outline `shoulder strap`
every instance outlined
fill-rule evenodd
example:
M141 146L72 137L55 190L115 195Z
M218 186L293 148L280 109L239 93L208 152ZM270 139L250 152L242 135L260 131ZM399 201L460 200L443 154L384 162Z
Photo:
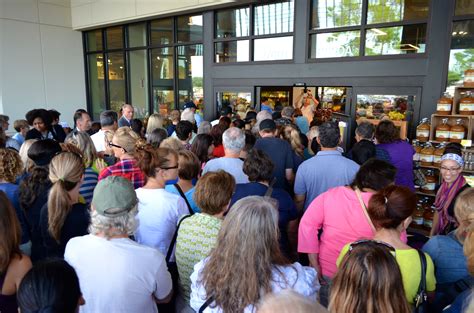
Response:
M273 186L276 180L275 176L270 183L264 195L264 197L271 197L273 190Z
M200 313L204 312L205 309L214 301L214 297L212 296L208 298L199 309L198 312Z
M426 302L427 301L426 288L426 275L427 263L425 254L421 251L417 250L418 253L420 258L421 268L421 278L418 290L415 299L415 307L419 307L421 304Z
M167 252L166 258L166 262L170 262L171 256L176 242L179 228L182 222L187 218L193 216L191 215L186 215L182 217L178 224L171 241Z
M174 184L174 186L178 191L179 193L186 203L189 211L190 215L193 215L194 213L194 212L191 207L191 206L186 197L184 193L178 184L176 184L178 183Z
M356 186L355 191L356 195L363 210L364 215L365 215L368 222L371 228L374 232L376 231L375 227L367 211L367 208L364 202L363 201L362 196L360 191Z

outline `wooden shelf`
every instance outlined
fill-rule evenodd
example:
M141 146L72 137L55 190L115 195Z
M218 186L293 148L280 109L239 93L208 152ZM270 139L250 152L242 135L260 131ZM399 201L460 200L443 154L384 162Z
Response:
M427 193L420 191L416 191L416 194L419 195L431 197L436 197L436 194L435 193L431 194L433 193Z
M410 235L410 233L417 233L425 236L429 236L430 232L431 231L424 228L414 227L410 225L407 229L407 233L409 237Z
M440 170L440 168L435 166L427 166L419 165L420 168L424 168L431 169ZM474 170L467 170L463 169L462 173L474 174Z

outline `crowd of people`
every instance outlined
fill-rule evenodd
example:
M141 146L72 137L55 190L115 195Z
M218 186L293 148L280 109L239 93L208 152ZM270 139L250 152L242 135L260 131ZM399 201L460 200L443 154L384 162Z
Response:
M413 177L413 147L399 137L397 127L389 120L381 121L376 128L368 122L359 123L355 132L355 142L348 152L341 148L341 134L337 121L309 121L299 108L285 107L280 113L266 110L235 114L230 107L224 107L215 121L205 121L191 101L185 104L183 111L173 110L166 116L156 113L143 120L135 118L133 105L124 104L120 113L109 110L102 112L95 128L88 111L76 110L72 129L60 121L60 113L54 110L36 109L27 112L24 120L14 121L15 135L8 137L9 117L0 114L0 312L46 312L50 313L97 312L319 312L346 313L473 312L474 241L474 192L462 175L462 145L449 143L441 159L440 173L442 180L435 202L436 211L430 236L421 247L408 230L417 206Z

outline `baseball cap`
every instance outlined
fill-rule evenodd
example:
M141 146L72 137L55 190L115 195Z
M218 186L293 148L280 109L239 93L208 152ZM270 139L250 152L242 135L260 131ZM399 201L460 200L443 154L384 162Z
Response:
M193 108L197 108L194 102L190 101L188 103L187 101L184 105L184 109Z
M131 211L135 207L138 202L137 195L131 182L126 178L119 176L111 176L99 181L95 188L93 195L92 204L93 207L98 214L108 217L116 217L124 215Z
M271 119L266 119L262 121L261 121L259 126L259 130L261 131L264 130L275 130L276 128L276 126L275 122Z

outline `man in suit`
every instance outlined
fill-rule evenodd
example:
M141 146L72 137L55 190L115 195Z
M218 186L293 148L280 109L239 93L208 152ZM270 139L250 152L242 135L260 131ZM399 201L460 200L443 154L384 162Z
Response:
M134 109L132 105L130 104L124 104L122 107L122 116L118 121L118 126L120 127L127 126L125 127L130 127L131 125L131 121L133 118L134 113Z

